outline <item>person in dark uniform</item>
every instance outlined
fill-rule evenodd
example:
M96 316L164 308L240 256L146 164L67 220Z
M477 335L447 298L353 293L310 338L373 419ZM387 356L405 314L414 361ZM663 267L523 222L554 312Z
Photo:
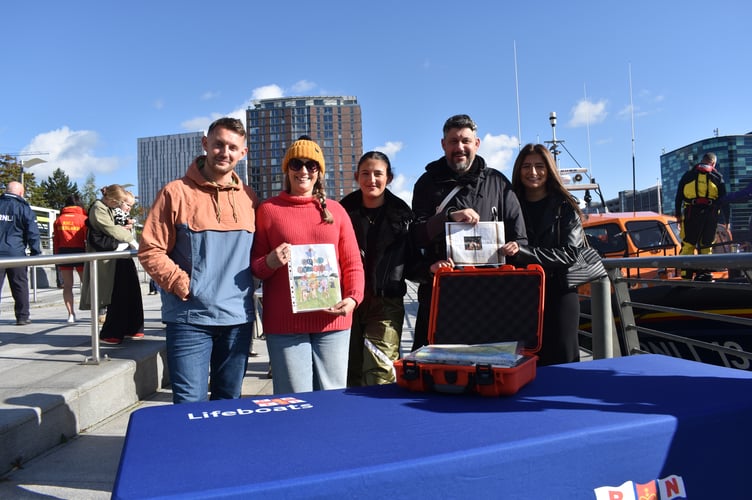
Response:
M714 153L710 152L704 155L701 162L685 173L680 180L677 189L675 200L675 214L680 225L680 236L682 240L681 255L694 255L696 251L700 254L711 254L713 245L716 235L716 228L722 212L727 230L730 212L728 205L720 200L726 196L726 188L721 174L716 168L717 158ZM707 271L697 271L690 269L681 269L681 277L685 279L692 279L692 275L696 273L695 280L706 281L712 280L712 275Z
M33 256L41 253L40 244L40 234L35 216L24 196L25 189L21 183L13 181L8 183L6 191L0 198L0 257L25 257L27 248ZM14 309L17 325L26 325L31 323L30 314L28 279L28 269L25 265L21 267L0 268L0 289L2 287L7 274L10 287L15 304Z

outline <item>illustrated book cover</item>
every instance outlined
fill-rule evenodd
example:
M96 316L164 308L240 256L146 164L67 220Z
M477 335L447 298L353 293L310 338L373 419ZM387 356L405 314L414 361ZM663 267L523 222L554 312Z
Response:
M341 288L335 249L333 244L311 244L309 245L291 245L291 257L288 263L288 271L293 313L307 312L327 309L338 303L341 299Z

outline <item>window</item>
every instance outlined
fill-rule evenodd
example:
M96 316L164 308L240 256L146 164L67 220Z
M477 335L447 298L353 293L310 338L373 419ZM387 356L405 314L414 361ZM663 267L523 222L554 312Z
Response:
M661 221L655 220L640 220L636 221L630 221L626 222L627 232L638 250L645 250L667 248L675 248L675 243L669 233L669 229Z
M623 233L618 225L614 223L609 223L585 228L585 233L589 244L598 251L600 255L611 254L617 252L624 253L626 250L626 242Z

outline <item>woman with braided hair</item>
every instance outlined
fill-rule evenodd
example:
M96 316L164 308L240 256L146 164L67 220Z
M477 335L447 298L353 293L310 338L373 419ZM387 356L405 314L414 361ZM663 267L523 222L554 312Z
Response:
M253 274L263 282L263 325L271 364L274 370L273 391L278 394L345 388L347 380L349 340L354 308L363 300L364 286L364 273L358 245L348 214L337 201L327 200L324 188L325 160L320 147L309 136L302 136L290 146L283 160L284 190L261 204L256 211L256 230L251 259ZM288 272L292 245L309 245L330 243L335 249L337 270L340 280L342 300L328 309L293 313Z

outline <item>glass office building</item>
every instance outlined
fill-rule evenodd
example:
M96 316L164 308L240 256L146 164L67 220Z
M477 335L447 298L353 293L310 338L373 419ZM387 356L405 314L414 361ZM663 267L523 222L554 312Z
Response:
M189 166L197 156L205 154L202 145L203 132L188 133L138 138L138 174L139 202L147 213L159 191L169 182L183 177ZM247 185L247 175L246 160L242 159L236 166L235 171Z
M740 191L752 183L752 133L744 135L721 136L705 139L664 154L660 158L663 193L662 199L665 212L673 214L677 187L682 175L689 169L700 162L705 153L712 152L716 154L718 161L716 166L723 176L728 192ZM752 231L750 227L750 217L752 217L752 201L731 204L731 229L734 234L734 239L748 239Z
M313 97L290 97L258 100L247 111L248 147L248 175L250 184L262 200L278 194L283 188L283 178L281 164L288 147L302 135L309 135L322 149L325 160L325 188L327 197L338 200L358 187L354 177L359 159L362 154L362 131L361 110L356 98L351 96L317 96Z

